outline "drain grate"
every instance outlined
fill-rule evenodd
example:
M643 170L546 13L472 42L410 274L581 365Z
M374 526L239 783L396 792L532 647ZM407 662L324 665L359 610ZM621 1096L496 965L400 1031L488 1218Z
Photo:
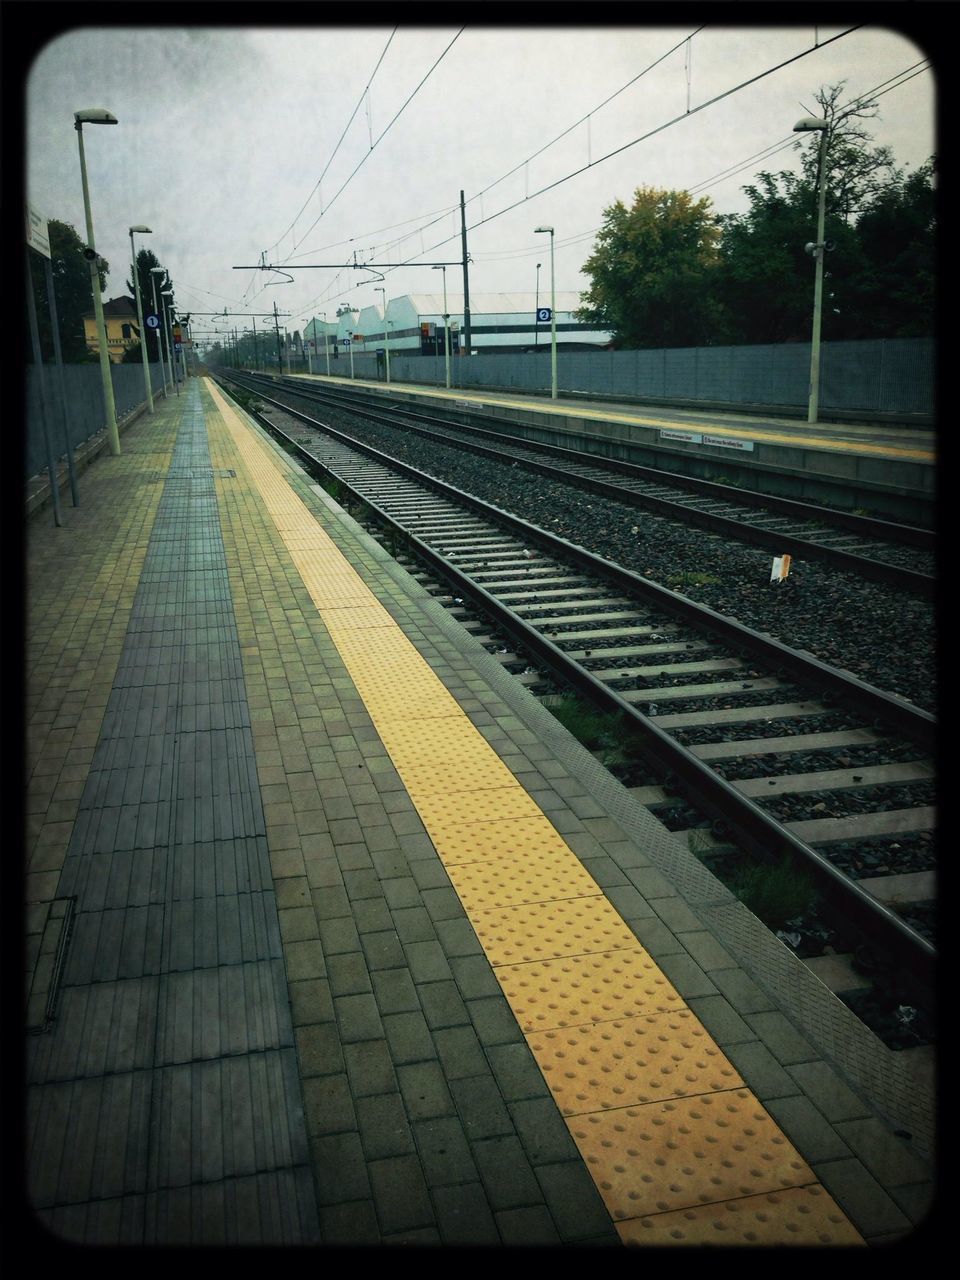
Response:
M76 908L76 898L69 897L27 904L26 1024L28 1033L39 1034L47 1031L54 1020L62 975Z

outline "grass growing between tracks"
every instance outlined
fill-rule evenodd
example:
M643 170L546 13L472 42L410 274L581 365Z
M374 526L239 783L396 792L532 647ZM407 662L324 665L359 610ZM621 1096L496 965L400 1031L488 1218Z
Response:
M817 895L812 880L803 870L787 862L771 863L747 863L738 857L713 859L700 856L710 869L753 914L774 930L804 917L815 908ZM563 694L541 698L542 703L568 731L612 772L629 771L629 766L641 762L640 734L625 717L600 711L575 696ZM688 847L700 857L694 831Z
M639 756L639 735L625 717L601 712L573 695L551 695L540 700L554 716L580 743L597 756L607 769L629 763Z

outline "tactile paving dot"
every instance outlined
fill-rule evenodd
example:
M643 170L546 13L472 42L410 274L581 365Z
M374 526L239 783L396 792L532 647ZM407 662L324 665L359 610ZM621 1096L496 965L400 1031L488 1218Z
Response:
M488 860L467 864L447 865L447 870L454 887L467 912L529 903L568 899L601 894L600 887L568 850L565 855L528 853L521 858Z
M355 683L359 695L369 707L376 707L376 715L371 717L378 728L402 721L412 724L420 717L435 720L451 713L456 707L456 703L439 683L433 688L416 681L378 690L374 684L352 670L349 654L340 653ZM339 646L338 636L331 633L335 643ZM435 730L431 730L431 735L436 736Z
M512 786L442 795L418 792L415 785L408 786L408 790L425 826L433 833L435 828L441 836L449 824L489 821L537 815L541 812L517 783Z
M375 602L346 608L326 607L321 610L321 617L328 630L340 647L338 636L355 630L364 631L375 628L388 629L391 635L395 635L396 624L387 611ZM343 636L346 645L347 636Z
M636 948L637 939L604 897L585 897L566 902L555 902L478 912L472 922L491 965L514 964L529 960L542 960L592 952L606 952L621 948Z
M422 718L406 719L398 722L382 719L382 707L378 705L373 718L386 748L405 764L415 767L429 766L434 763L447 764L454 760L472 768L486 763L500 770L506 769L487 743L476 734L464 719L459 707L444 690L446 700L436 700L436 713L428 716L429 702L422 698L418 710ZM509 780L515 784L514 775L507 773Z
M630 1018L529 1034L528 1042L548 1085L564 1116L677 1097L742 1087L744 1081L689 1009L677 1008L668 1012L639 1014Z
M787 1190L621 1221L615 1226L623 1243L628 1245L747 1246L838 1246L865 1245L864 1241L829 1194L818 1183Z
M542 814L538 813L535 817L516 818L492 824L482 823L460 826L450 823L445 832L444 862L447 866L485 861L491 859L526 857L532 854L562 856L570 856L571 852L557 831Z
M817 1182L813 1173L748 1089L740 1089L592 1113L567 1119L568 1127L613 1218L618 1220L708 1204Z
M544 1031L629 1017L640 1013L665 1012L684 1007L680 996L646 952L638 947L634 950L571 957L565 959L497 967L497 977L524 1032ZM456 885L455 868L448 867L448 872Z
M396 767L411 794L423 795L446 796L458 793L517 787L516 780L495 756L490 758L471 759L453 758L448 760L416 765L400 760L396 761Z

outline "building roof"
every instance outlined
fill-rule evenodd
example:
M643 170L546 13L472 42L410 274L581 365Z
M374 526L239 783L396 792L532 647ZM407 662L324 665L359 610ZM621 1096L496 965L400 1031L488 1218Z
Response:
M133 300L125 295L120 297L111 299L103 303L103 312L105 317L109 317L136 320L137 316L136 306ZM84 313L84 318L94 317L95 311L91 310Z

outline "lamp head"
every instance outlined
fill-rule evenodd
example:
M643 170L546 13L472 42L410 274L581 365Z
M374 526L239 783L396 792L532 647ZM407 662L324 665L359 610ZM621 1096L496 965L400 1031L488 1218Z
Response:
M553 234L555 229L551 226L540 226L534 229L534 233L548 233Z
M83 123L98 124L118 124L117 118L108 111L100 108L82 109L74 113L76 127L80 127Z
M143 224L132 226L128 229L131 235L135 233L146 234L152 234L152 229L144 225Z
M812 117L804 117L793 126L793 132L822 131L828 130L828 122L824 119Z

